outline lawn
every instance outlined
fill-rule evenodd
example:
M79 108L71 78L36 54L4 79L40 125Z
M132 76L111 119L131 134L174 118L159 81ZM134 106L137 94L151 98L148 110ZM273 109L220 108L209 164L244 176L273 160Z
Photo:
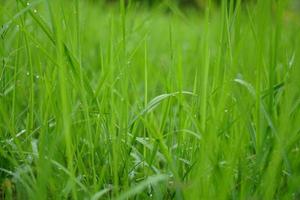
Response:
M127 3L123 0L108 4L102 1L64 0L0 0L0 188L0 199L114 199L118 200L135 199L266 199L300 199L300 14L292 1L280 0L260 0L247 3L236 0L222 1L218 5L208 0L203 8L179 6L171 0L166 0L149 7L142 3Z

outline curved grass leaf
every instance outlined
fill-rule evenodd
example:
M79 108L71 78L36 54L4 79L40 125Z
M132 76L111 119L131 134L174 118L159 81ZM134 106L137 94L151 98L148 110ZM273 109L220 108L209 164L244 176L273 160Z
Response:
M195 96L197 96L193 93L188 91L184 91L182 92L178 92L163 94L156 97L152 99L142 111L134 117L130 124L131 125L140 117L148 113L149 113L159 105L162 101L167 99L171 97L174 97L181 94Z
M158 175L152 176L149 177L145 180L134 186L130 189L115 199L118 200L123 200L131 198L135 195L140 193L144 190L149 186L151 185L155 185L161 182L168 180L168 176L163 174Z

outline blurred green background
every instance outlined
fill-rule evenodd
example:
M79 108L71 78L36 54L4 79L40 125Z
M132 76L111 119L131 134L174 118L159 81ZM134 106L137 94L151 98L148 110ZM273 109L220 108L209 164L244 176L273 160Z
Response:
M200 8L202 8L210 1L208 0L125 0L126 3L136 2L150 5L161 4L159 3L169 2L176 3L183 6L192 6ZM120 0L91 0L89 1L96 2L102 1L107 2L117 2ZM219 4L223 1L221 0L211 0L212 3L217 4ZM255 2L255 0L240 0L242 2ZM232 2L236 3L238 0L233 0ZM230 0L227 0L227 2L230 2Z
M172 2L173 3L177 3L178 5L191 7L198 8L202 9L203 8L208 4L209 0L123 0L127 3L139 3L143 4L150 5L150 6L159 4L164 3L168 3ZM227 1L228 4L231 3L235 4L240 1L240 2L244 4L247 3L255 3L259 0L210 0L210 2L216 5L220 5L223 1L223 3ZM291 6L293 9L300 10L300 0L292 0ZM95 2L100 2L98 1L109 3L115 2L119 2L119 0L90 0L88 1Z

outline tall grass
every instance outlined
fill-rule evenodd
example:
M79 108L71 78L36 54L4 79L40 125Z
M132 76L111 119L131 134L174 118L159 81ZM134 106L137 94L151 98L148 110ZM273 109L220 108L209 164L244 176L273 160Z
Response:
M150 9L122 0L117 4L107 5L76 0L68 1L53 0L35 1L12 0L0 2L1 44L0 99L0 199L250 199L300 199L300 56L300 38L299 15L291 10L287 1L260 0L255 3L244 4L239 1L222 1L218 7L209 1L204 11L182 10L171 1L165 1Z

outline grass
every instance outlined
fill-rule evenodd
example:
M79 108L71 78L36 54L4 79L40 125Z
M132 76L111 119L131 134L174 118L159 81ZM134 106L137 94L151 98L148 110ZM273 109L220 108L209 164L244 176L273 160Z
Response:
M49 0L41 1L5 0L0 3L1 43L0 100L0 199L208 199L300 199L300 193L300 34L299 17L286 1L261 0L254 4L243 4L239 1L223 1L219 7L209 3L202 12L191 9L182 10L169 0L149 9L134 3L127 5L124 0L117 4L107 5L76 0L69 1Z

